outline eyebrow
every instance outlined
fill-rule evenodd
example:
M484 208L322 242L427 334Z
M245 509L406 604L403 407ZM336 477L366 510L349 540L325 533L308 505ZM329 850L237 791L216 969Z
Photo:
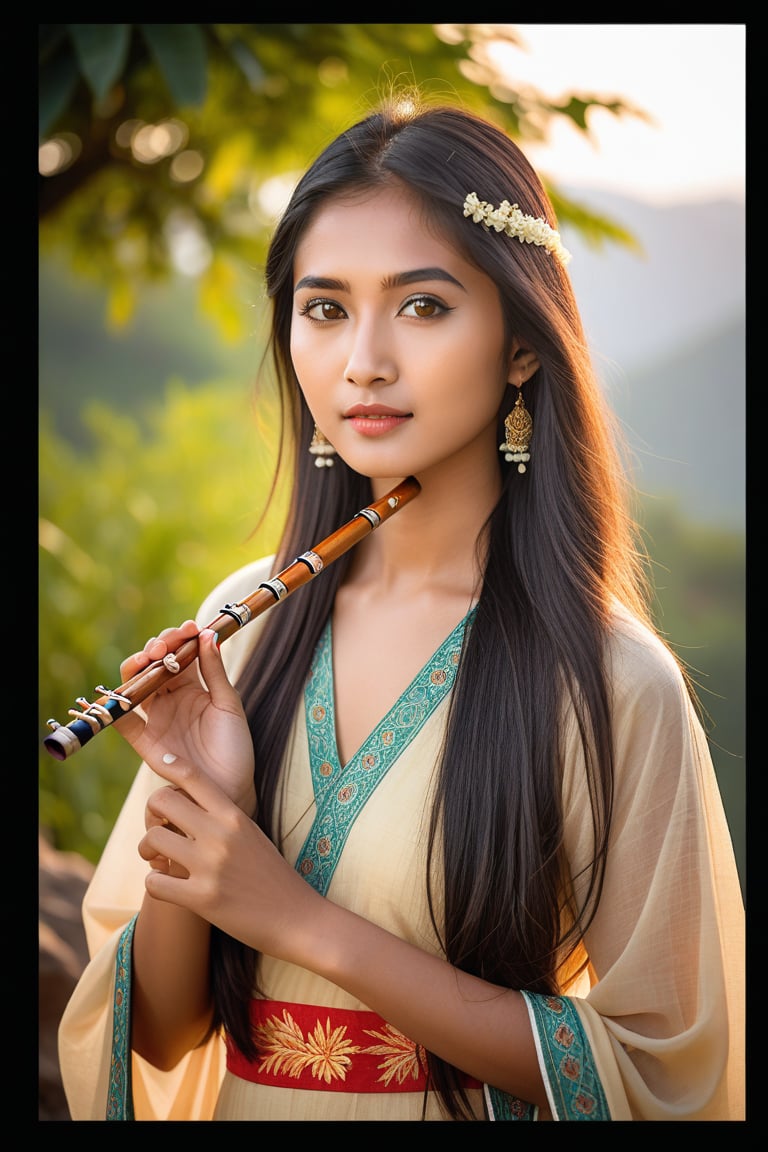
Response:
M405 286L415 283L426 281L441 281L454 284L463 291L467 291L462 283L444 269L437 267L426 267L428 268L415 269L385 276L382 280L382 287L386 289ZM299 280L294 288L295 292L305 288L344 291L351 291L348 282L334 278L308 275Z

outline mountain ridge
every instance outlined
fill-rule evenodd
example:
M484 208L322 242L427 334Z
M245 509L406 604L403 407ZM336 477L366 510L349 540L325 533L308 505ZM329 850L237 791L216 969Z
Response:
M636 480L642 490L675 497L692 519L742 530L746 519L746 384L745 205L737 201L719 200L664 206L653 205L600 191L571 190L569 194L624 225L644 246L642 257L614 245L595 250L579 236L563 236L573 256L569 269L598 375L623 427L635 460Z

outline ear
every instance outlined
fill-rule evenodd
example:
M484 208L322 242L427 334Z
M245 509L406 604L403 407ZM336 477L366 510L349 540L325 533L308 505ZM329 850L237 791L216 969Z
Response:
M508 361L508 373L509 383L520 389L539 368L540 364L537 354L531 348L523 347L519 340L514 338L511 344Z

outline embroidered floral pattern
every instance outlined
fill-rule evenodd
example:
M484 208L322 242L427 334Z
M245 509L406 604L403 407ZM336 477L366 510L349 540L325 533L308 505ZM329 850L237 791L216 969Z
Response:
M566 1049L570 1048L574 1041L574 1035L572 1029L563 1024L554 1031L554 1038L559 1045Z
M510 1095L490 1085L486 1085L484 1090L489 1119L497 1121L524 1121L531 1122L536 1119L536 1110L528 1103L516 1097Z
M383 1023L383 1030L364 1029L365 1033L381 1043L365 1046L354 1043L347 1038L348 1027L344 1024L332 1028L329 1016L324 1023L320 1020L305 1034L289 1009L283 1009L282 1016L272 1015L263 1022L255 1025L254 1032L262 1054L258 1064L259 1072L276 1076L284 1075L297 1080L305 1073L329 1085L335 1081L345 1081L353 1066L355 1056L383 1056L377 1067L381 1072L378 1081L386 1087L394 1081L399 1084L418 1079L423 1070L417 1045L388 1023Z
M590 1119L596 1107L595 1099L580 1093L574 1098L573 1105L574 1109L586 1118Z
M298 1078L305 1071L309 1071L314 1078L329 1083L335 1079L344 1080L353 1054L359 1052L359 1047L345 1039L347 1028L344 1024L332 1030L329 1019L324 1027L319 1020L313 1030L305 1037L292 1015L284 1008L281 1019L275 1016L270 1017L264 1024L257 1025L255 1029L257 1039L264 1054L259 1064L260 1071L287 1074L292 1078Z
M404 1083L408 1078L416 1080L422 1070L419 1050L418 1046L387 1022L383 1032L366 1029L367 1034L382 1041L380 1045L370 1046L362 1051L372 1055L383 1055L386 1059L378 1066L383 1069L383 1074L379 1079L385 1084L389 1084L393 1078L400 1084Z
M610 1111L594 1061L593 1054L574 1003L569 998L523 992L541 1047L544 1071L547 1079L557 1118L561 1120L611 1120Z

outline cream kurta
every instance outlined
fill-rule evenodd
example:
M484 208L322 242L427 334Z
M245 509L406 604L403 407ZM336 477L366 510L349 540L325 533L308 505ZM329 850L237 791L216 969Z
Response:
M729 834L704 734L687 699L679 670L661 644L644 628L619 611L611 646L617 762L615 813L605 884L599 910L586 938L590 977L562 989L564 1004L581 1027L583 1048L608 1117L617 1120L739 1120L744 1118L744 910ZM440 952L426 909L424 883L425 814L447 712L447 697L437 707L391 766L355 820L328 888L328 897L426 950ZM60 1064L69 1106L74 1120L105 1119L112 1046L116 956L121 934L142 903L147 865L138 857L146 797L164 782L142 764L84 899L83 916L91 959L62 1017L59 1036ZM226 1071L224 1042L216 1038L165 1074L132 1057L133 1106L137 1119L421 1120L422 1093L360 1094L272 1087L239 1079ZM286 835L282 852L294 864L315 816L304 705L297 712L282 801ZM342 1008L367 1007L328 982L301 969L263 957L260 978L270 999ZM590 855L589 806L575 726L568 725L564 806L568 852L573 876ZM588 1119L570 1110L560 1087L565 1083L544 998L529 998L529 1011L538 1039L541 1065L554 1119ZM271 573L269 559L241 569L211 594L197 617L202 626L214 618L224 603L240 601ZM258 640L263 620L256 620L221 648L233 681ZM482 1116L481 1092L470 1092ZM426 1119L442 1118L433 1103Z

